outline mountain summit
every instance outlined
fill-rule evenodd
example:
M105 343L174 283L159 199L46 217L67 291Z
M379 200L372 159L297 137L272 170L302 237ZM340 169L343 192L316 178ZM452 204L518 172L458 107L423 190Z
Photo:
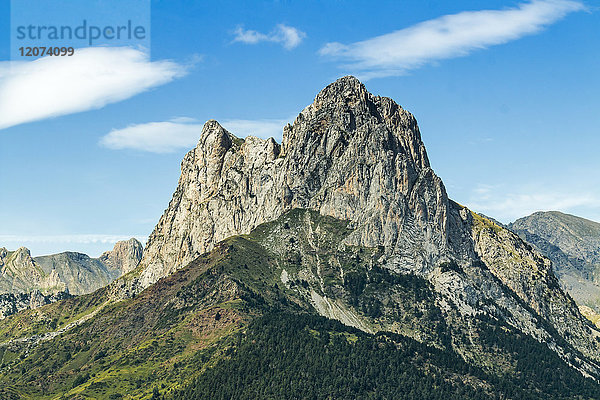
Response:
M249 136L244 140L236 138L215 121L206 122L197 147L186 155L183 161L181 178L169 206L151 235L141 264L144 270L140 279L144 287L188 263L227 237L248 233L259 224L275 219L284 212L296 208L312 209L324 215L351 221L355 229L345 243L366 246L385 246L400 268L428 270L450 253L459 253L465 238L449 236L449 202L443 184L431 169L415 118L391 99L371 95L355 77L344 77L324 88L312 103L301 112L293 123L284 127L282 144Z

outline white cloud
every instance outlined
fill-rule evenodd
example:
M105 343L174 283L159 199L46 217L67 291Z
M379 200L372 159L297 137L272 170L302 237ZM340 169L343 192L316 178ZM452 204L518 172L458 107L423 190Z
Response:
M0 129L24 123L103 107L108 104L124 100L149 89L169 82L186 74L186 68L172 61L150 61L148 55L136 49L125 47L95 47L76 50L72 57L54 57L50 56L27 62L0 62Z
M474 211L482 213L506 223L510 222L538 211L559 211L577 214L585 213L584 217L593 218L600 209L600 199L597 195L587 192L579 192L575 190L569 192L557 190L541 189L536 186L526 187L511 191L507 191L503 185L498 186L490 185L479 185L473 190L473 194L466 205Z
M536 33L572 12L586 9L582 2L571 0L534 0L509 9L497 10L467 11L430 20L387 34L347 45L339 43L329 43L320 49L320 55L328 56L346 63L343 67L354 71L364 79L405 74L406 70L414 69L433 61L467 55L474 50L505 43L527 35Z
M132 125L122 129L114 129L100 140L100 144L108 148L115 149L133 149L150 152L159 153L166 153L173 152L179 149L194 147L200 137L202 126L201 124L190 123L184 122L179 118L174 120L163 122L154 122Z
M132 125L122 129L115 129L101 139L99 144L112 149L132 149L157 153L167 153L194 147L200 138L203 125L198 123L194 118L179 117L169 121L161 122L154 122ZM251 120L232 119L221 122L223 127L238 137L244 137L251 135L263 138L273 137L280 140L284 125L289 121L285 119L273 119Z
M249 44L257 44L261 42L273 42L282 44L284 48L290 50L298 46L306 36L306 34L296 28L283 24L278 24L275 29L268 34L261 33L253 30L245 30L241 27L236 28L234 32L235 36L232 42L239 42Z

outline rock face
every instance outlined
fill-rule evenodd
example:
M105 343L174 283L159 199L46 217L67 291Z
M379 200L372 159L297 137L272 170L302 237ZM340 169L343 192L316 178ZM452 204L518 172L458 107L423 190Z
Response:
M143 255L143 246L139 241L134 238L132 238L126 241L120 241L116 243L112 251L108 251L102 254L99 259L113 274L118 273L117 277L128 273L137 267Z
M553 266L562 286L576 301L580 305L592 308L596 313L600 313L600 224L586 219L558 212L537 212L529 216L517 220L508 227L525 240L532 244L542 253L553 262Z
M89 293L107 285L120 276L135 268L141 259L143 250L142 246L135 238L126 241L117 242L113 250L105 253L98 259L92 258L84 254L73 252L67 252L32 258L29 250L23 247L11 252L4 248L0 248L0 295L20 295L15 297L5 296L3 301L5 312L0 312L4 316L8 315L9 310L21 310L26 305L42 305L62 298L61 293L76 295ZM7 305L11 300L16 303L11 307Z
M108 284L113 280L118 277L118 272L109 270L104 264L97 259L92 258L84 254L73 252L65 252L57 254L37 257L34 259L37 266L41 268L44 273L50 274L58 276L64 287L72 294L76 295L88 293Z
M119 280L112 286L112 296L119 299L134 294L189 263L228 237L248 233L260 224L276 219L291 209L304 209L349 222L350 233L343 240L342 245L381 249L380 263L393 273L416 275L429 281L435 290L439 307L461 334L476 316L484 315L495 320L505 321L519 331L544 343L584 374L599 376L600 345L596 338L600 335L579 312L570 297L561 290L551 268L551 262L510 231L448 199L443 183L431 169L415 118L391 99L372 95L354 77L344 77L326 87L298 116L292 125L284 127L282 144L249 136L244 140L235 137L214 121L206 122L198 146L185 156L178 186L169 205L150 237L136 277ZM310 300L318 312L364 330L395 330L394 325L376 325L346 307L342 309L338 300L316 286ZM460 348L464 358L479 358L467 348ZM318 270L310 273L314 282L325 282ZM306 279L301 276L291 277L282 273L282 280ZM266 243L266 248L278 245Z
M390 99L371 95L359 81L352 77L345 77L330 85L318 94L314 102L300 113L293 124L284 127L283 142L280 146L272 139L264 140L249 136L244 140L238 139L214 121L207 122L197 147L186 155L182 163L182 174L174 196L151 236L141 265L144 269L140 279L144 287L190 262L199 255L213 248L216 243L232 235L248 232L261 223L275 219L285 211L295 208L307 208L341 219L353 221L356 230L349 243L367 246L384 246L398 255L398 263L423 268L444 256L450 247L462 243L450 243L448 235L448 199L443 184L431 169L415 118Z

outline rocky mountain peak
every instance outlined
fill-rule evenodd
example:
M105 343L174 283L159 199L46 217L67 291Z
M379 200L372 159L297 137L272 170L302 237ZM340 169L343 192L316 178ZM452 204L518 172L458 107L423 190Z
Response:
M13 252L10 258L12 263L15 265L31 267L33 266L33 259L29 249L24 247L20 247Z
M201 254L212 249L217 242L233 235L247 233L259 224L275 219L291 208L313 209L325 215L352 221L357 228L347 243L371 246L384 245L391 253L412 255L401 263L414 265L412 246L428 249L419 253L418 264L424 266L445 255L448 249L447 227L448 199L442 182L431 170L415 117L389 98L374 96L355 77L343 77L322 90L311 104L300 113L293 124L284 127L282 144L250 136L243 140L235 137L214 120L206 122L197 147L185 155L178 187L168 207L149 239L147 248L141 264L143 269L141 280L143 287L185 265Z
M328 85L318 93L315 100L315 104L321 104L331 102L338 102L350 105L355 105L361 102L367 102L370 95L365 86L358 79L353 76L345 76Z
M201 149L205 154L209 156L208 160L219 159L223 156L232 145L234 138L234 136L226 130L215 120L209 120L204 124L201 136L197 148Z
M353 139L366 145L365 150L372 150L378 146L394 153L402 153L409 157L417 168L429 168L429 163L416 121L413 115L405 110L390 98L375 96L368 92L363 84L354 77L346 76L330 84L317 95L313 103L304 109L298 116L293 125L289 125L284 128L282 146L285 153L289 153L300 145L316 141L326 142L334 145L338 140L344 144ZM300 146L299 151L307 150Z
M133 238L125 241L120 241L116 243L112 251L107 251L100 256L100 260L107 268L118 271L118 275L123 275L135 269L141 260L143 253L143 246L137 239Z
M29 250L25 247L21 247L11 253L5 249L0 249L0 293L22 293L27 292L34 288L44 288L56 285L56 276L49 277L45 274L34 261Z

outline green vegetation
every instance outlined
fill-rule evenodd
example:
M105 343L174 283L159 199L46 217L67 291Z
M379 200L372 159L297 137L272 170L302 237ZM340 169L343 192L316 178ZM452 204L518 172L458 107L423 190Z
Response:
M367 399L489 399L600 398L600 386L570 368L545 346L494 319L484 318L464 320L455 309L440 308L430 282L420 277L395 273L379 262L383 249L346 246L341 242L350 232L346 223L305 210L293 210L272 223L264 224L249 235L230 238L183 269L149 287L134 298L106 305L107 293L102 290L13 316L0 322L0 339L10 339L54 330L93 312L97 313L87 321L63 333L59 338L32 346L24 343L0 347L0 399L251 399L330 398ZM343 310L367 326L383 333L373 335L315 315L312 294L338 301ZM441 264L442 271L464 273L455 262Z
M213 399L347 399L490 399L486 384L470 374L470 367L454 355L443 353L412 340L396 335L369 335L331 320L315 316L276 313L267 315L258 319L244 332L236 335L237 344L230 356L224 358L182 390L166 395L165 399L182 400ZM461 380L467 375L471 381L466 384Z
M491 376L467 364L453 352L438 350L397 334L383 333L376 335L369 335L323 317L277 313L266 315L254 321L246 331L235 335L236 345L229 354L184 388L163 396L168 400L236 399L418 399L498 399L599 398L600 388L568 367L554 354L547 351L543 345L527 337L506 333L505 328L489 320L480 321L484 329L485 340L518 354L520 374L501 377Z
M104 288L90 294L74 297L33 310L26 310L0 321L0 343L13 339L51 332L61 328L90 314L106 302L106 291Z
M502 228L499 226L494 222L487 218L482 216L479 214L475 212L471 212L471 214L473 218L474 224L479 227L486 229L491 232L498 234L502 231Z

